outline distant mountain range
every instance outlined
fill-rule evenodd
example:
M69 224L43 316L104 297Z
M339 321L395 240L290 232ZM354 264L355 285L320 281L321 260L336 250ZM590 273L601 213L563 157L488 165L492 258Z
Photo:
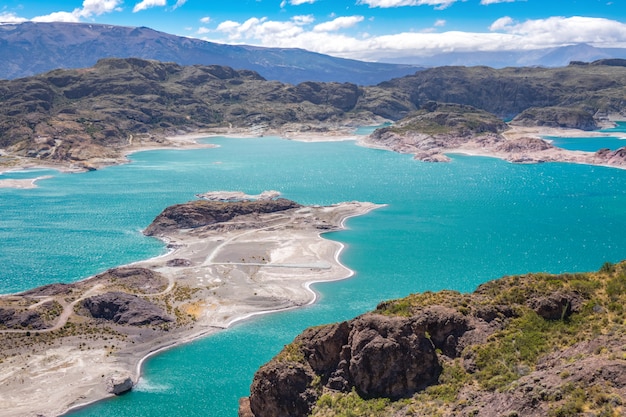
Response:
M268 48L219 44L160 32L144 27L126 27L106 25L75 23L42 23L27 22L19 24L0 24L0 78L11 79L33 75L60 68L67 69L93 66L99 59L111 57L122 58L133 57L187 65L222 65L240 69L254 70L267 79L296 84L305 81L321 81L350 82L361 85L372 85L393 78L415 73L420 67L413 65L376 63L337 58L300 49Z
M172 35L144 27L127 27L108 25L80 23L45 23L26 22L19 24L0 24L0 79L11 79L33 75L60 68L66 69L90 67L102 58L121 58L132 57L176 63L182 65L220 65L256 71L266 79L295 84L306 81L325 82L350 82L360 85L373 85L390 79L412 74L427 67L448 66L487 66L495 68L531 66L556 67L566 66L573 61L589 62L602 59L626 58L626 49L614 48L597 48L587 44L580 44L555 48L522 51L470 52L451 52L428 57L409 56L385 59L386 63L367 62L333 57L300 49L280 48L265 48L252 46L219 44L196 39Z
M430 67L445 66L487 66L495 68L535 66L550 67L559 67L566 66L573 61L591 62L603 59L626 58L626 48L597 48L587 44L577 44L563 47L518 51L501 51L489 52L483 51L461 52L454 52L425 57L417 57L411 56L389 59L385 61L400 64L411 64Z

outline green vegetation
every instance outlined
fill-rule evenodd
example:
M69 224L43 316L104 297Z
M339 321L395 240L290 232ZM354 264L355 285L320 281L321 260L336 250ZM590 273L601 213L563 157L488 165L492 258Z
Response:
M330 416L343 417L355 417L359 416L374 417L382 417L389 416L391 402L386 398L365 400L353 391L344 395L340 395L336 393L326 393L321 396L312 415L316 417L326 417ZM399 404L394 404L392 408L398 408Z
M538 371L538 365L545 356L558 353L557 382L550 386L542 385L543 377L523 380L529 397L544 403L549 417L575 416L583 414L611 417L622 415L626 410L623 405L623 399L609 381L585 380L575 374L581 370L573 365L583 360L614 361L626 361L626 345L618 339L614 345L598 341L598 347L590 353L578 353L577 346L600 337L611 339L626 334L626 261L618 264L605 263L597 273L561 274L530 274L507 277L481 285L474 294L462 294L452 291L428 292L381 303L374 312L384 315L410 317L432 306L438 305L453 308L465 316L477 315L493 307L501 308L495 318L503 323L501 329L494 332L482 343L469 345L455 358L448 358L439 353L443 367L438 384L430 386L410 398L394 402L384 398L364 400L354 392L344 394L326 389L314 408L312 415L317 417L344 416L379 416L402 415L437 416L451 415L452 410L463 410L462 415L479 415L479 408L474 408L471 398L490 398L489 395L505 395L520 388L520 378ZM557 294L570 294L577 301L571 312L564 308L561 318L545 319L532 308L535 301L553 297ZM283 349L283 358L294 359L298 356L298 346L292 345ZM509 314L502 314L508 308Z
M296 343L290 343L284 347L282 351L278 354L275 360L279 362L290 362L303 363L305 362L304 355L300 348L301 348L300 344Z
M493 133L498 133L504 131L508 126L494 115L485 111L467 105L449 104L439 104L432 102L428 102L421 109L402 120L392 127L386 128L390 131L401 135L410 132L436 136L449 134L462 135Z

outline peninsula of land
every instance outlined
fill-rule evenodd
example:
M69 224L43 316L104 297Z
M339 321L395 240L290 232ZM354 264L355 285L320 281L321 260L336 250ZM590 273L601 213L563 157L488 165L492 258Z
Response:
M138 379L142 360L152 353L226 328L234 322L261 313L298 307L315 301L315 293L308 287L312 282L338 280L353 274L337 260L342 244L321 238L321 233L341 229L346 218L366 213L380 206L369 203L350 202L327 206L306 206L278 197L276 192L267 192L257 196L213 192L187 203L166 208L146 230L145 234L162 239L168 243L169 252L163 256L112 269L75 284L52 284L17 294L0 297L0 342L3 348L0 354L0 398L4 416L56 416L76 407L129 390Z

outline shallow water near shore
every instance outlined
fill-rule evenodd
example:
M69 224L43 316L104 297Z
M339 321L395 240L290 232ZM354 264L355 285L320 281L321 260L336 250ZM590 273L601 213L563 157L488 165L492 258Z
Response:
M302 143L272 138L242 139L211 138L218 148L183 151L152 151L133 154L133 163L82 174L53 174L54 178L41 181L37 190L0 190L0 236L5 243L0 249L0 293L17 291L57 281L73 281L113 266L157 255L165 250L160 242L142 236L140 232L165 206L190 200L195 194L213 190L240 190L253 195L272 188L303 204L325 204L353 200L387 203L386 207L347 222L348 230L325 235L348 245L340 259L357 273L352 279L313 286L321 294L317 304L302 309L256 317L218 334L160 354L146 361L143 378L132 393L79 410L71 416L236 416L238 398L247 394L254 371L307 326L347 319L374 308L378 302L418 291L449 289L472 291L479 283L508 274L597 270L605 261L626 260L626 170L570 164L515 165L491 158L455 156L450 164L434 164L415 161L409 156L355 146L354 142ZM33 177L51 173L34 172Z
M574 138L566 138L546 137L551 140L553 145L557 147L569 150L578 150L590 152L595 152L603 148L614 150L626 146L626 139L621 139L617 137L592 137L584 138L586 137Z

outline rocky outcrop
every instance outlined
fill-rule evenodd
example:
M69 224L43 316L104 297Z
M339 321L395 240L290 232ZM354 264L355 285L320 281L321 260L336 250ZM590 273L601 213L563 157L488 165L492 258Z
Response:
M387 397L395 399L409 396L436 381L441 371L434 344L429 340L428 333L417 321L374 315L359 318L353 323L348 343L350 351L341 356L337 374L343 375L345 388L353 386L360 395L367 398L378 397ZM348 362L347 373L342 368L342 361Z
M626 166L626 147L622 147L614 151L606 148L601 149L596 152L595 156L595 160L597 163L606 164L613 166Z
M49 296L67 294L71 293L73 288L71 284L55 283L57 284L50 284L35 288L21 293L21 295L26 296Z
M598 129L598 126L593 116L595 112L585 110L581 108L563 107L546 107L540 108L534 107L525 110L514 118L510 124L521 126L539 126L555 128L567 128L578 129L588 131Z
M538 315L547 320L560 320L568 319L572 314L572 313L580 311L583 301L582 297L578 294L574 292L559 292L529 299L528 306L534 310Z
M82 305L93 318L100 319L113 322L117 324L135 326L160 324L173 321L173 318L169 316L158 306L140 297L131 294L119 292L111 292L100 295L97 295L86 299L81 302Z
M287 367L280 364L270 364L262 368L259 372L260 377L254 380L252 388L258 395L250 398L250 408L253 414L258 417L299 416L308 415L318 396L317 390L311 386L316 375L305 364L294 363Z
M108 284L118 285L125 290L148 295L158 293L164 290L168 284L168 279L160 273L147 268L137 267L123 267L113 268L95 276L91 279L96 283L102 282Z
M463 147L469 143L475 143L482 147L492 147L503 140L501 133L507 129L507 125L494 115L470 106L446 103L426 102L419 111L410 114L392 126L378 129L369 136L366 143L404 153L413 153L418 160L433 162L446 162L450 159L442 154L447 150Z
M544 151L555 148L551 144L540 138L523 137L514 139L498 144L495 148L496 152L515 154L531 152L531 153Z
M303 358L300 363L292 360L280 360L270 363L259 370L251 386L250 407L256 417L293 416L307 416L324 387L345 392L355 389L363 397L381 397L400 398L409 396L437 380L441 369L435 350L435 346L427 335L424 323L410 319L370 314L358 318L352 321L308 330L294 341ZM316 387L311 384L317 377L322 381Z
M108 393L116 395L120 395L125 393L129 391L133 388L134 384L130 374L117 373L108 377L106 383L106 389Z
M149 236L154 236L181 229L191 229L228 221L238 216L260 213L272 213L301 207L298 203L285 199L280 198L275 200L228 202L199 200L168 207L147 227L144 233Z
M407 298L380 303L376 311L349 321L307 329L277 356L255 374L248 401L242 401L240 416L315 416L344 415L343 404L335 399L355 393L365 401L371 398L405 399L405 408L397 404L389 408L389 415L432 415L437 408L437 415L522 415L527 416L578 415L584 408L613 415L621 415L626 394L626 362L623 357L623 348L626 338L622 319L612 320L610 336L601 334L599 323L610 321L608 311L622 308L615 305L625 297L626 261L618 265L607 264L597 273L552 275L542 274L507 277L481 285L474 293L465 295L449 291L411 295Z
M41 329L46 327L45 323L40 314L36 311L31 311L27 310L23 311L18 311L14 309L4 308L0 308L0 327L12 329Z
M482 66L471 67L455 66L439 67L417 72L411 75L381 83L378 87L396 90L410 97L410 102L418 108L426 102L431 101L465 104L490 112L504 119L511 119L530 108L554 107L559 108L584 109L592 114L598 110L607 113L620 113L624 108L624 91L626 84L626 72L621 66L610 66L600 63L596 65L579 66L574 65L563 68L510 68L495 69Z

